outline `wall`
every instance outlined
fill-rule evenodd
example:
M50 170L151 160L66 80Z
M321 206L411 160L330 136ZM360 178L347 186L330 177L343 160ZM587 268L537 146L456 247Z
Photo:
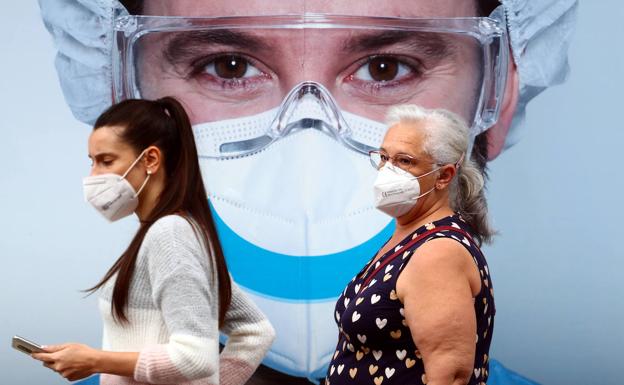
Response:
M589 1L580 3L576 34L570 52L571 76L566 84L546 91L529 105L526 124L520 142L491 164L489 201L495 224L501 233L494 246L487 250L493 276L498 310L492 356L521 373L546 384L622 384L620 370L622 359L619 350L624 342L624 304L622 300L624 259L619 224L624 213L621 201L624 180L620 162L624 140L624 125L621 118L624 57L622 47L624 4L614 1Z

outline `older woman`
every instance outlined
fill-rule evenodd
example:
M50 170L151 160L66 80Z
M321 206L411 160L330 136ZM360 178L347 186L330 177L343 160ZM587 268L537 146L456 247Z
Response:
M396 218L396 228L391 238L348 284L336 305L335 318L339 328L339 341L327 374L326 384L336 385L341 384L429 384L484 384L488 376L488 357L495 313L492 286L486 261L479 248L482 242L489 242L493 234L487 222L487 208L483 192L483 178L466 152L469 147L469 129L460 117L443 110L427 110L414 105L402 105L389 110L389 129L379 150L370 152L371 163L380 171L374 186L377 208Z

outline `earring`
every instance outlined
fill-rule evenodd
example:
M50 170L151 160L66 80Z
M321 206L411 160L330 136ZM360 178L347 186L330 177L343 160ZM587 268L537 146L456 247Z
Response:
M147 170L147 175L151 175L152 173L152 171L151 170Z

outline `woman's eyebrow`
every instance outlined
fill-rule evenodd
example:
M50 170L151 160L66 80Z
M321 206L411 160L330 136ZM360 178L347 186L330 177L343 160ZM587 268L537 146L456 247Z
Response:
M164 50L164 56L170 63L174 64L189 58L195 58L197 51L212 45L227 46L238 49L243 49L249 51L266 50L270 46L257 37L245 32L231 30L229 29L220 29L218 30L190 31L174 33L176 34L166 42L166 46Z
M356 53L356 52L380 50L394 45L398 45L433 58L443 58L453 53L455 44L452 43L450 38L441 33L424 32L414 31L381 31L379 32L365 33L360 35L351 37L344 42L344 49L349 52Z
M112 157L116 157L117 156L113 153L107 152L103 152L101 153L97 153L93 155L89 155L89 158L92 159L100 159L108 156Z

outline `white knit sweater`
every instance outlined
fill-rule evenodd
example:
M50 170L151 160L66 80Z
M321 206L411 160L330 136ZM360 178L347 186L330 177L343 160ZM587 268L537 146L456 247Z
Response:
M111 312L112 291L115 279L109 280L102 289L99 305L104 324L103 341L103 350L112 351L140 352L133 378L102 374L100 382L104 385L168 384L227 385L244 384L259 364L274 339L275 333L267 319L255 305L249 301L232 281L232 301L226 316L225 324L221 331L229 337L223 352L219 355L218 304L218 290L214 263L188 221L181 216L171 215L157 220L148 230L138 253L134 272L130 285L126 314L129 324L120 324L113 319Z

